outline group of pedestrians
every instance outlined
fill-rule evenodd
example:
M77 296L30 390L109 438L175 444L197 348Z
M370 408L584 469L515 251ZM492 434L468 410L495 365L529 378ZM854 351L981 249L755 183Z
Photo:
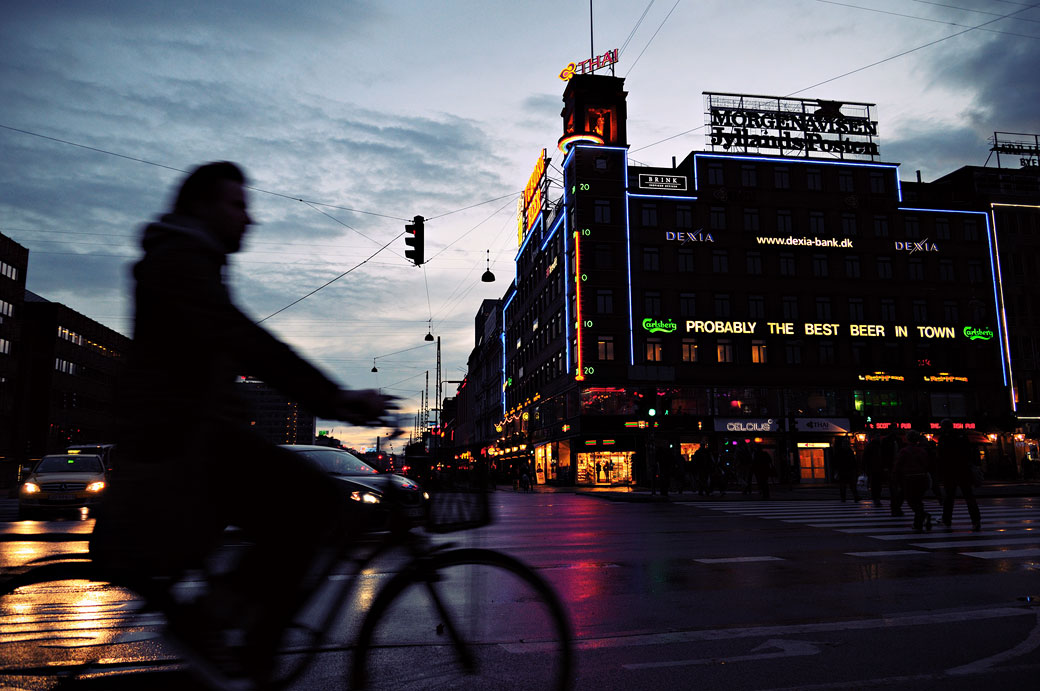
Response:
M890 489L890 508L892 516L903 516L902 506L905 502L913 512L913 527L916 531L931 530L934 517L924 508L924 499L930 487L936 500L941 506L941 523L947 527L951 526L956 493L960 492L967 506L973 530L981 530L981 514L974 495L975 473L972 446L963 433L954 429L951 419L943 419L935 442L930 441L917 431L910 431L906 436L906 443L902 444L895 434L876 437L868 443L864 453L865 470L869 473L871 497L875 506L881 506L882 486L887 483ZM846 459L839 462L836 458L843 502L850 470L846 469L843 475L841 463L855 463ZM856 484L852 484L854 499L859 500ZM856 473L853 464L851 474Z

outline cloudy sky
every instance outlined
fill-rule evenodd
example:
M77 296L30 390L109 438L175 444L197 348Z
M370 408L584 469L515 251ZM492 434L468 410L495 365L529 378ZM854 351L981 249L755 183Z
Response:
M233 262L232 286L238 303L259 320L367 260L344 277L263 323L336 378L351 387L386 387L412 414L437 354L423 339L428 329L442 339L443 379L461 380L473 341L473 316L482 299L500 297L512 275L516 241L515 202L543 146L552 152L559 137L563 66L590 55L588 0L372 0L223 0L164 2L133 0L4 0L0 10L0 231L30 249L27 287L130 336L129 267L138 256L139 226L165 209L183 170L213 159L239 161L253 180L252 211L259 223ZM900 164L904 180L920 170L927 181L964 165L984 165L992 132L1040 132L1040 3L1000 0L849 0L594 0L594 50L622 49L617 74L627 79L631 159L660 166L703 146L703 90L869 102L878 104L882 159ZM418 270L405 260L403 238L390 243L416 213L427 217L427 266ZM372 444L373 433L320 424L356 445ZM488 249L497 283L480 283Z

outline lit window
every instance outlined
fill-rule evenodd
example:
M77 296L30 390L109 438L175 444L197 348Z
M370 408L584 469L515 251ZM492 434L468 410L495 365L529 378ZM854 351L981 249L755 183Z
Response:
M765 341L761 340L753 340L751 348L752 363L763 364L767 362L767 347Z
M734 362L733 344L731 340L727 339L720 339L717 343L717 361L720 363L730 363Z
M662 359L662 344L661 339L648 339L646 343L646 360L649 362L660 362Z
M697 362L697 345L695 339L684 339L682 342L682 362Z
M614 341L612 336L602 336L597 339L598 358L601 360L614 360Z

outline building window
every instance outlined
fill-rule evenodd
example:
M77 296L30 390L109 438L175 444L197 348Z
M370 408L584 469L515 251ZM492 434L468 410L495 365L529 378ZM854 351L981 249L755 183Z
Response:
M876 171L871 171L870 176L870 188L872 194L884 194L886 191L886 187L884 175L880 172Z
M657 227L658 223L657 218L657 208L656 204L647 204L642 204L641 211L641 219L643 227Z
M918 218L915 216L909 216L904 219L904 227L905 237L908 239L920 239L920 226Z
M696 294L692 293L680 293L680 315L684 317L693 317L696 313Z
M695 270L694 265L694 254L692 249L686 248L682 248L678 250L677 254L678 272L692 272Z
M18 269L15 267L5 262L0 261L0 274L12 280L18 280Z
M785 358L787 363L794 365L801 364L802 360L802 348L800 344L796 343L785 343Z
M877 257L877 274L879 279L891 279L893 274L892 269L892 261L890 257Z
M843 193L851 193L855 191L853 175L849 172L843 171L838 173L838 181L839 191Z
M814 191L822 191L823 187L822 182L822 173L819 169L811 168L806 170L806 179L807 189Z
M823 212L815 211L811 211L809 214L809 229L812 234L821 235L826 233Z
M790 189L790 175L788 167L779 166L774 169L774 186L778 189Z
M798 298L795 296L784 296L781 301L783 317L787 321L793 321L798 319Z
M849 312L849 321L855 323L860 323L864 321L864 302L862 298L849 298L848 302Z
M874 235L877 237L889 237L889 227L888 218L884 216L875 216L873 220Z
M752 232L758 232L760 229L760 221L759 210L756 208L745 208L743 212L743 226L745 231Z
M967 241L976 241L979 239L977 222L975 218L964 219L963 223L964 239Z
M658 271L660 268L660 264L659 249L655 247L645 247L643 250L643 269L649 271Z
M853 342L850 347L850 351L853 364L857 366L867 366L867 348L865 343L859 342Z
M793 228L792 215L790 210L783 209L777 211L777 233L791 233Z
M712 254L712 269L714 273L728 273L728 252L725 250L714 250Z
M661 296L660 292L654 291L647 291L644 295L644 303L645 313L649 316L661 316Z
M836 359L834 343L829 341L822 341L819 345L819 365L831 365L835 364Z
M728 339L720 339L717 343L717 361L720 363L730 363L734 362L734 354L732 341Z
M757 187L757 168L753 165L743 165L741 169L741 184L745 187Z
M613 336L600 336L597 340L598 360L614 360L614 341Z
M675 226L682 229L688 229L693 227L692 216L692 211L691 207L681 205L676 207Z
M719 163L710 163L708 166L708 185L723 185L724 181L722 165Z
M599 244L594 247L594 264L597 269L609 269L613 268L613 254L611 246L603 244Z
M831 299L828 297L817 297L815 301L816 305L816 317L820 320L831 320Z
M647 339L645 346L646 350L646 362L658 362L662 361L662 344L661 339L656 338Z
M939 218L935 220L935 234L937 240L951 240L950 224L949 220L945 218Z
M4 316L11 317L13 314L13 304L4 300L0 300L0 316Z
M920 281L924 280L924 271L922 259L912 258L908 262L908 276L910 280Z
M857 224L856 215L849 213L843 213L841 216L841 230L843 235L849 237L853 237L857 235Z
M894 299L889 299L888 298L880 300L880 315L882 321L890 323L896 321L896 308Z
M609 289L599 289L596 291L597 305L597 312L601 314L613 314L613 291Z
M709 213L709 225L712 230L726 230L726 209L723 207L711 207Z
M959 321L959 311L957 303L954 301L944 301L944 318L947 323L955 323Z
M822 254L816 254L812 256L813 268L813 275L817 277L828 277L828 259L826 255Z
M753 340L751 347L751 358L753 363L759 364L763 364L767 362L767 348L765 340Z
M857 255L851 255L845 257L845 272L847 277L852 278L859 278L861 274L860 259Z
M762 256L760 252L748 252L746 256L746 261L747 273L755 275L759 275L762 274Z
M713 299L715 312L715 316L721 318L725 318L730 316L730 298L729 294L716 294Z
M611 223L611 209L609 200L596 200L594 204L594 219L596 223Z
M8 339L0 338L0 354L9 355L11 347L11 343Z
M925 300L913 300L912 303L913 319L916 324L927 324L927 305Z
M796 265L794 255L791 253L781 253L779 256L779 264L780 274L783 276L794 276L796 273Z
M752 295L748 297L748 317L752 319L762 319L765 315L765 300L763 295Z
M697 362L697 344L695 339L683 339L682 344L682 362Z
M967 268L968 268L968 279L970 283L978 283L984 281L984 275L981 262L977 260L969 260Z

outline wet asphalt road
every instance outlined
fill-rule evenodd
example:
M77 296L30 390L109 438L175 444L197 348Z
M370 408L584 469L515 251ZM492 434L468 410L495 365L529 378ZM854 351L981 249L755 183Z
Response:
M674 496L670 502L618 502L570 493L517 493L506 491L492 494L497 522L483 529L447 536L461 543L506 551L531 565L553 585L568 607L578 644L578 689L631 688L681 689L709 685L724 689L853 688L975 689L992 682L1011 689L1033 688L1040 668L1040 572L1040 500L1028 497L982 498L983 531L973 533L962 502L958 502L953 527L919 535L910 531L909 518L892 518L887 509L828 498L803 501L717 501ZM78 550L91 521L0 523L0 567L57 550ZM326 654L297 688L341 688L344 645ZM504 674L538 664L540 651L535 646L501 656ZM41 530L52 536L46 541L11 534ZM347 642L353 624L347 621L341 632Z

